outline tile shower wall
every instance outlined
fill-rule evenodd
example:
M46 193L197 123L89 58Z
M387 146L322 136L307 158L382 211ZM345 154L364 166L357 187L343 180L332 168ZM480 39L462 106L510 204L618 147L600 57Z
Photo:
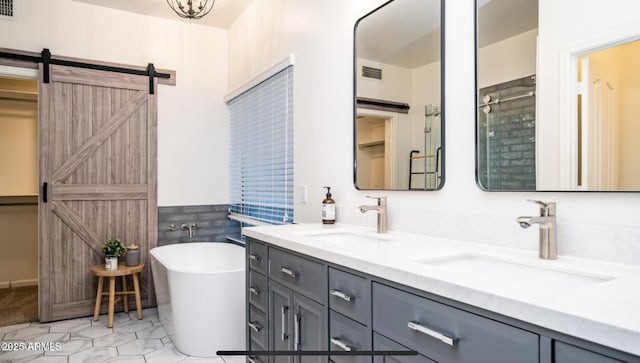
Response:
M240 237L240 224L227 218L228 205L224 204L220 205L177 206L158 207L158 246L184 242L225 242L228 236ZM193 231L193 238L189 239L188 231L179 229L182 224L191 224L196 223L200 228ZM175 225L176 231L169 231L169 225Z
M535 76L530 76L480 89L479 96L479 102L481 106L479 111L478 146L479 153L478 168L478 177L482 186L488 190L518 190L523 191L536 189L535 150L535 98L530 92L535 92Z

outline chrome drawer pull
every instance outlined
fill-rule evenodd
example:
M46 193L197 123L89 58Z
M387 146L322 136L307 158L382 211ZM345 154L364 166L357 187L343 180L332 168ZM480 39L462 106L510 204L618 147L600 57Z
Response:
M255 356L249 356L248 359L249 363L261 363L261 360L256 358Z
M330 295L338 297L348 302L353 302L351 301L355 298L354 297L346 294L338 290L332 289L330 291Z
M411 329L418 332L425 334L441 341L446 344L453 347L455 343L455 339L447 336L441 333L435 331L423 326L418 323L414 322L408 322L407 326Z
M261 260L260 256L253 254L249 254L249 258L254 261L257 262L259 262Z
M257 333L261 331L260 330L263 328L256 322L250 322L249 321L248 326Z
M284 274L288 275L293 278L295 278L299 275L297 273L283 266L280 267L280 272L284 273Z
M337 338L332 338L330 339L331 343L348 352L352 351L352 348Z
M286 332L286 317L288 309L288 306L282 306L281 309L281 328L282 332L281 336L281 340L284 341L288 339L288 336Z
M261 292L261 290L257 288L252 286L252 287L249 288L249 291L253 294L257 296L259 296Z

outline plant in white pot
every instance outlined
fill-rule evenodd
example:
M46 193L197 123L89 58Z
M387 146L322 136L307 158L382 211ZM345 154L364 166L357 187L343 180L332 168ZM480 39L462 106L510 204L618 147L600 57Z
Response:
M110 239L105 242L103 246L102 251L105 256L105 270L116 270L118 267L118 258L122 255L126 253L126 247L120 239Z

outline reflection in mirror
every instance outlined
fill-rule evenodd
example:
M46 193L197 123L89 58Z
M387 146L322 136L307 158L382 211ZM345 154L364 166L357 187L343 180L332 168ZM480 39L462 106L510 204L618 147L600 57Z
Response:
M355 110L354 129L355 185L359 189L412 190L439 190L444 183L443 116L441 104L443 67L441 61L442 57L441 0L393 0L360 19L356 24L355 35Z
M477 183L485 191L640 191L640 124L637 120L640 113L640 74L636 66L640 61L640 30L623 25L638 22L638 6L629 2L618 7L600 7L593 1L565 0L477 0L477 142ZM574 15L577 8L582 12L579 18Z

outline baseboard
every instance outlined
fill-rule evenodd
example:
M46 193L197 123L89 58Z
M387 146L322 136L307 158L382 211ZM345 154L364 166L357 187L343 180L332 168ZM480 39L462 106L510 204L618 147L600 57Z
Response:
M4 281L2 282L0 282L0 289L5 289L10 288L10 282L6 281L6 282Z
M29 279L12 281L8 282L4 282L0 283L0 287L7 288L9 287L13 288L31 286L37 286L38 284L38 280L37 278L35 279ZM4 287L3 283L4 284L8 285Z

